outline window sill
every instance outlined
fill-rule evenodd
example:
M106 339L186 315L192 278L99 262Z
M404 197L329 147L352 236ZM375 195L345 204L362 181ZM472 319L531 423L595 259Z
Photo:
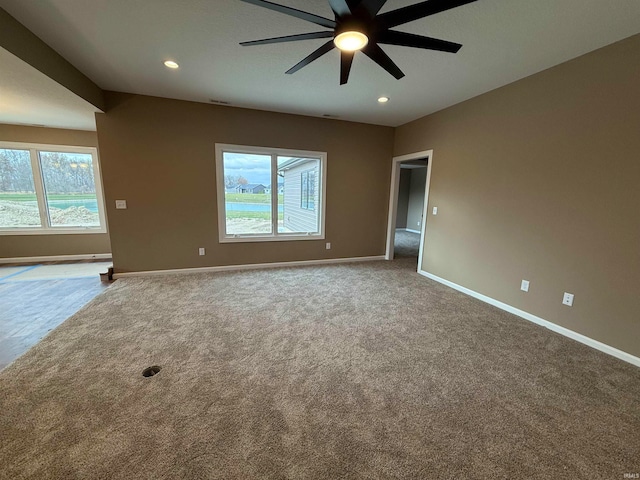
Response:
M247 235L229 236L219 237L219 243L236 243L259 242L268 242L291 241L323 240L325 239L324 234L305 235L295 234L287 235L281 234L277 236L255 236Z
M58 228L49 228L35 227L33 228L11 229L0 228L0 236L5 235L15 235L19 236L28 235L49 235L66 234L64 235L73 234L107 234L106 228L102 227L88 228L66 228L62 227Z

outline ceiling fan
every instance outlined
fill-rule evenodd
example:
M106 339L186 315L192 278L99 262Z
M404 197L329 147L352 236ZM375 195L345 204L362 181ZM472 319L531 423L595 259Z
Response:
M241 0L247 3L259 6L304 20L333 30L277 37L239 43L244 46L259 45L323 38L333 38L285 72L293 74L336 47L340 50L340 85L347 84L353 60L356 51L361 51L398 80L405 75L381 48L378 44L388 44L454 53L458 52L463 45L447 41L393 30L391 28L444 11L477 1L478 0L429 0L378 15L387 0L328 0L335 15L335 21L296 9L263 0Z

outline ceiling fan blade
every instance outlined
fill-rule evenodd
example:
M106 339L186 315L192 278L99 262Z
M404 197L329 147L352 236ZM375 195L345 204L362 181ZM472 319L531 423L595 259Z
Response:
M371 17L375 17L386 2L388 0L361 0L360 6L367 10Z
M292 74L316 60L325 54L333 49L335 45L334 44L332 39L317 49L298 63L284 73L288 74Z
M329 38L334 36L334 33L331 31L327 31L323 32L316 32L308 33L286 36L277 37L266 39L242 42L239 45L246 46L259 45L288 42L297 41L320 38Z
M288 15L322 26L333 29L337 26L335 21L306 12L289 7L277 4L264 0L240 0L247 3L259 6Z
M349 76L355 52L341 51L341 55L340 78L340 85L345 85L348 81Z
M350 6L346 0L329 0L329 3L333 11L338 17L342 17L351 15L352 13Z
M378 43L395 45L418 48L447 52L452 53L457 53L462 48L461 44L419 35L410 34L410 33L387 30L380 33L376 39Z
M403 77L406 76L393 61L388 56L376 43L370 43L361 51L398 80Z
M385 13L377 17L378 25L383 28L390 28L432 15L444 11L477 1L478 0L427 0L420 3L412 5Z

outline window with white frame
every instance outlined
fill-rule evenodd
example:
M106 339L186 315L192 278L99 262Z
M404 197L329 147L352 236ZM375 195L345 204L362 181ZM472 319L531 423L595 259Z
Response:
M100 233L106 233L102 192L96 148L70 147L0 142L0 234Z
M326 153L269 148L216 144L216 164L220 242L270 241L324 239L324 200L326 169Z

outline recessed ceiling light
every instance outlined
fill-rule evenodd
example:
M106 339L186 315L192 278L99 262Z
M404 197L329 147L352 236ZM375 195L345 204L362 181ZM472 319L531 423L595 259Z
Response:
M164 64L165 66L172 69L176 69L179 68L179 64L174 61L170 60L168 60L164 62Z
M356 31L348 31L341 33L334 38L334 44L341 50L350 52L360 50L366 46L368 42L368 37L363 33Z
M378 102L381 103L385 103L389 101L389 98L385 96L382 96L378 98Z

